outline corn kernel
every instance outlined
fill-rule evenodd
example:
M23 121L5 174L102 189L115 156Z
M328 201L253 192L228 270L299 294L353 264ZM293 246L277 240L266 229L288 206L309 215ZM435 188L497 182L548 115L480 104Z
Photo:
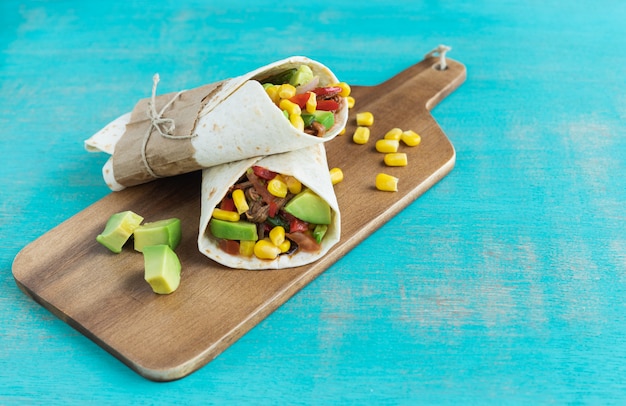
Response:
M285 229L281 226L275 226L270 230L269 234L269 238L272 243L276 246L279 247L285 240Z
M357 128L353 136L353 141L358 144L365 144L368 142L370 134L370 129L367 127L357 127Z
M232 211L216 208L213 210L212 217L213 217L217 219L226 221L235 222L240 220L240 216L239 213Z
M302 190L302 184L299 180L292 176L283 176L285 182L287 186L289 192L293 194L297 194L301 192Z
M402 142L406 144L408 146L416 146L421 143L421 139L420 135L411 130L408 130L403 132L401 138Z
M388 166L407 166L408 161L406 153L389 153L384 156L384 163Z
M288 84L283 84L279 86L278 93L279 97L282 99L287 99L291 98L296 95L296 89L293 85L286 83Z
M372 113L370 112L361 112L356 114L356 122L358 126L369 126L373 125L374 121L374 117Z
M331 182L334 186L335 185L341 182L344 178L344 177L343 173L341 169L336 167L331 169L330 168L329 175L330 173Z
M280 249L281 253L284 253L288 251L291 247L291 241L287 239L277 247Z
M376 187L378 190L385 191L396 192L398 191L397 186L398 182L398 178L383 173L379 173L376 177L375 182Z
M280 253L280 249L267 239L263 239L256 242L253 250L255 256L261 259L275 259Z
M354 97L350 96L349 95L346 99L348 104L348 108L350 109L354 107L355 103L355 101Z
M339 135L344 135L346 133L346 129L347 128L343 127L338 134Z
M376 141L375 147L378 152L385 153L393 153L397 152L399 145L399 141L397 140L382 139Z
M309 113L312 114L316 111L317 105L317 98L314 92L309 92L309 97L307 101L305 106L305 110Z
M343 97L347 97L350 95L351 91L351 89L349 85L345 82L341 82L339 83L335 83L330 86L334 86L339 87L342 89L340 93L339 92L339 96Z
M240 214L244 213L249 210L249 206L246 199L245 195L242 189L237 189L232 192L232 196L235 206L237 210L238 214Z
M290 114L289 116L289 120L292 125L297 129L302 132L304 131L304 121L301 115L299 114Z
M252 256L254 253L254 247L256 243L256 241L250 240L241 240L240 242L239 251L240 255L248 257Z
M272 86L266 87L265 90L267 94L274 103L278 103L280 100L280 98L278 94L279 88L279 86L273 85Z
M270 180L267 184L267 189L269 193L276 197L282 198L287 196L288 189L286 184L278 175L276 177Z
M294 103L287 99L282 99L279 104L279 108L288 112L290 116L293 115L300 115L301 113L301 108L295 103Z
M398 128L394 128L390 130L384 135L384 139L391 140L401 140L402 133L403 133L402 129Z

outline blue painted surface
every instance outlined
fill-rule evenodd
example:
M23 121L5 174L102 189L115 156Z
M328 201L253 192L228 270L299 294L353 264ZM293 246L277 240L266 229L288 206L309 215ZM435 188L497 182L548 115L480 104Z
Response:
M70 402L159 404L165 401L192 403L381 403L621 403L626 400L626 211L626 81L624 77L626 34L626 3L615 0L564 2L527 1L371 2L361 6L345 1L303 4L231 0L227 6L214 1L106 2L3 0L0 4L0 192L0 403ZM412 65L440 42L454 47L449 56L467 65L468 81L432 112L457 149L457 164L451 174L339 261L211 363L183 380L160 385L143 379L20 292L11 275L11 261L23 246L108 193L99 176L105 156L85 153L82 141L144 96L153 72L161 73L160 92L190 87L242 73L288 55L303 54L324 62L350 84L373 85Z

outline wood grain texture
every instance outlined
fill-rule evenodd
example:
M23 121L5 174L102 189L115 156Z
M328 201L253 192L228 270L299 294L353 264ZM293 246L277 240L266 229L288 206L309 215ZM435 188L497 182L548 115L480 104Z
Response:
M329 166L342 168L346 179L335 188L342 215L342 239L324 258L311 265L278 271L250 271L229 269L210 261L197 250L196 239L199 218L200 180L198 173L160 180L111 194L53 229L23 249L13 262L13 275L20 288L63 320L77 329L144 377L158 381L169 381L184 377L205 365L345 254L447 174L454 167L455 156L454 148L428 111L466 80L465 66L450 59L446 70L436 69L438 58L428 57L380 85L368 87L355 86L352 93L357 105L352 109L346 134L326 144ZM94 240L110 215L125 210L132 210L150 221L172 217L181 218L184 236L177 253L183 265L181 287L173 294L165 296L155 295L143 279L143 256L126 247L121 254L114 255ZM408 155L409 166L396 168L385 167L373 144L393 127L414 130L422 136L422 142L416 147L400 147ZM375 118L370 141L367 145L356 145L350 138L355 129L355 112L371 111ZM386 193L375 190L374 179L380 171L400 178L398 193Z

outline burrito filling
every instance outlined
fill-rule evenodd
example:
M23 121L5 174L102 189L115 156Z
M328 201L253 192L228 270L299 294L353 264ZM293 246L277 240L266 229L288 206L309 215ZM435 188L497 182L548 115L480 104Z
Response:
M349 85L342 83L321 85L319 76L315 76L309 66L301 65L297 68L291 68L265 79L259 80L270 98L283 113L293 126L308 134L323 137L328 130L335 124L335 114L350 93Z
M312 191L304 186L294 177L276 173L260 166L253 166L231 187L218 206L214 210L209 225L209 234L219 240L219 247L228 254L245 256L271 260L281 255L292 255L300 250L304 252L316 252L320 250L324 238L332 219L332 212L329 204Z

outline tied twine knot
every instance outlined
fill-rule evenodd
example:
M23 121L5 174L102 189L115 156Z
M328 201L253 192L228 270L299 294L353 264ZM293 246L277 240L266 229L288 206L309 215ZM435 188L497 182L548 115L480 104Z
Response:
M147 159L146 152L147 144L154 128L162 137L169 139L188 139L194 137L196 134L175 136L174 131L176 127L174 118L163 117L164 112L171 107L171 106L184 91L180 91L177 93L163 106L158 113L156 109L156 90L160 77L157 72L153 77L153 82L151 98L148 102L147 115L150 120L150 125L144 137L141 152L142 160L147 171L154 178L159 178L160 176L156 174L150 166Z
M439 63L434 67L439 70L443 70L447 69L447 64L445 54L452 49L451 47L444 45L440 45L425 55L425 58L432 57L438 55L439 55Z

